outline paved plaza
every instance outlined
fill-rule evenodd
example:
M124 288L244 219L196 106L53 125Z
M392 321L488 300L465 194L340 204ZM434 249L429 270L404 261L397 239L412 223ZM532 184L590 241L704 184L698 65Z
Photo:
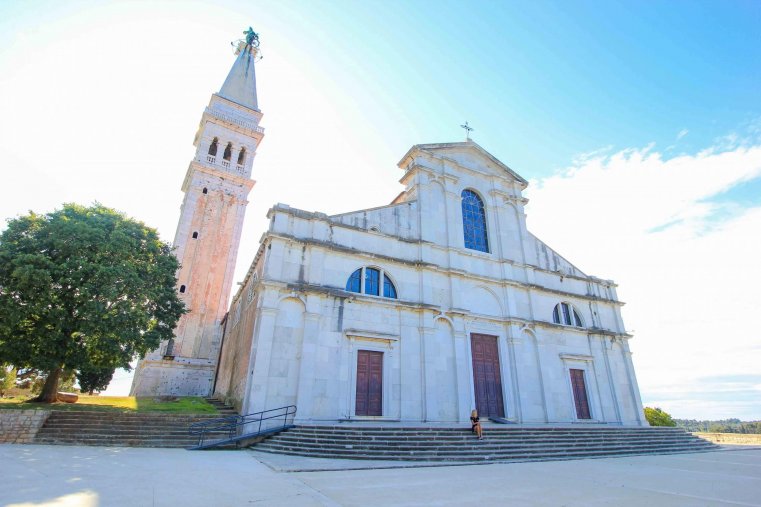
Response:
M565 506L761 506L761 448L735 446L708 453L562 461L456 466L413 466L398 463L327 460L268 455L251 451L189 451L172 449L83 447L1 444L2 481L0 485L0 506L248 506L365 506L369 505L414 506L507 505Z

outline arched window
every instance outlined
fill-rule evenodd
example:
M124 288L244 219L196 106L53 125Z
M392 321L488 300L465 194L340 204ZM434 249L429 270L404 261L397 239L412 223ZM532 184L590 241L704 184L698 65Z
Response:
M218 147L218 138L215 137L210 145L208 152L208 154L212 156L216 156Z
M195 239L199 238L198 237L198 232L196 231L195 230L192 234L192 238Z
M571 304L564 302L555 305L553 312L553 322L557 324L561 324L578 327L584 327L580 316L578 312Z
M202 190L203 195L204 194L207 194L208 192L208 190L205 186Z
M230 142L229 141L224 151L223 158L224 160L229 161L230 161L232 152L232 143Z
M245 164L246 154L246 150L244 146L240 151L238 156L237 163L240 166Z
M364 267L354 271L347 281L346 290L350 292L361 293L395 299L397 298L397 293L393 283L383 270L371 267Z
M395 299L397 298L396 290L393 284L389 278L384 274L383 279L383 285L384 297Z
M185 285L181 285L179 291L181 293L185 293L186 287Z
M461 193L462 201L462 214L464 238L464 244L466 248L489 253L489 251L484 204L480 197L472 190L466 189Z

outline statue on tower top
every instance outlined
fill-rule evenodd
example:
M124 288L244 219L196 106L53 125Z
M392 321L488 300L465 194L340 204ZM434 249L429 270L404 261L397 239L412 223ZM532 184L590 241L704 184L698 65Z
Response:
M247 30L242 33L246 36L246 44L255 47L259 48L259 36L250 26Z

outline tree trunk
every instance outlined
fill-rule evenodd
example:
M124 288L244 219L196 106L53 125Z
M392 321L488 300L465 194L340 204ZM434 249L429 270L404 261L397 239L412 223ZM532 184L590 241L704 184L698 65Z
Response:
M33 401L45 403L53 403L57 401L57 395L59 382L62 371L62 368L57 368L50 372L47 377L41 393L38 397L33 400Z

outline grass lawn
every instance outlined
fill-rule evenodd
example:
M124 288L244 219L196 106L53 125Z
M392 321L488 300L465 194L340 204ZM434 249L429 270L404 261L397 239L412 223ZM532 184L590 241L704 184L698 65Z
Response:
M192 413L214 414L218 413L215 407L199 397L183 397L167 400L151 397L123 397L79 395L78 401L72 404L59 402L51 404L39 403L31 403L27 401L28 397L0 398L0 409L41 409L64 410L82 410L132 412Z

